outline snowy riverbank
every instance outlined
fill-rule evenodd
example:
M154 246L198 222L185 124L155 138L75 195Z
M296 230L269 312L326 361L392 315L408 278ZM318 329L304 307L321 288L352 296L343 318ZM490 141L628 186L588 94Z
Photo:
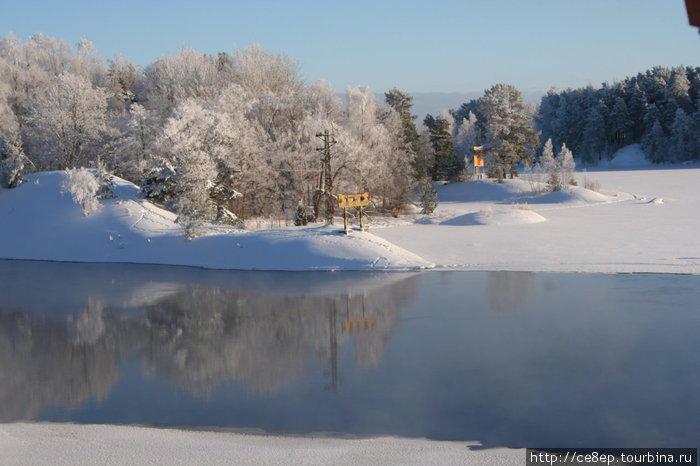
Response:
M60 195L60 185L63 175L59 172L33 174L17 189L0 191L0 258L61 261L142 263L191 266L219 269L258 270L410 270L432 268L455 270L502 270L607 273L681 273L700 274L700 216L700 169L676 167L630 169L632 162L642 163L639 154L625 152L620 159L626 170L603 170L577 175L579 186L558 192L533 196L530 183L521 178L498 184L490 180L439 186L440 203L434 214L374 218L370 226L371 233L337 234L339 226L286 227L253 232L210 225L202 237L187 241L175 215L139 198L136 186L117 179L117 198L101 202L101 210L86 217L68 194ZM584 176L600 185L599 193L582 187Z
M0 230L0 258L81 262L114 262L193 266L216 269L261 270L408 270L432 267L431 263L370 233L359 232L347 236L338 233L338 227L290 227L253 232L224 227L205 226L204 235L193 240L187 239L181 226L175 222L176 215L139 198L137 186L116 178L116 198L100 201L100 210L85 217L68 193L62 195L60 185L64 175L61 171L28 175L26 182L16 189L0 191L0 224L11 226Z
M521 449L479 449L479 444L474 442L449 442L389 437L360 438L323 434L304 436L275 436L258 433L240 433L199 430L164 429L130 426L85 425L41 423L0 424L0 447L5 465L46 464L62 465L85 464L170 464L175 465L214 464L345 464L349 465L368 464L452 464L515 465L524 463L525 451Z

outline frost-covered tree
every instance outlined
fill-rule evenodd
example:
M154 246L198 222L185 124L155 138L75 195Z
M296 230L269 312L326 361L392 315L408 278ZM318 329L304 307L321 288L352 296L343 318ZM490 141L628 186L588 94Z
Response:
M561 186L565 188L570 185L576 185L576 181L574 177L575 163L572 151L568 149L565 143L563 142L557 158L557 164L559 168L559 175Z
M339 167L343 167L343 178L338 188L365 190L371 192L378 207L397 213L410 200L411 194L410 182L412 161L414 156L410 146L406 143L403 123L400 115L392 108L382 107L368 87L352 88L348 87L346 94L347 107L346 118L342 127L346 131L337 134L338 152L346 156Z
M665 134L660 122L656 119L652 125L651 129L644 134L641 145L647 157L652 161L658 163L664 160L668 145L668 139Z
M87 216L99 210L98 192L100 188L100 182L92 171L86 168L77 168L75 169L70 169L65 172L65 177L61 184L61 193L69 192L74 202L81 206L84 215Z
M138 71L130 61L125 59L120 53L114 60L110 60L107 72L110 97L110 108L118 112L124 112L128 110L131 104L136 98L135 90L139 79L139 75Z
M16 187L23 182L23 175L28 167L28 165L33 165L24 152L19 131L14 131L0 138L0 184L5 187L10 188Z
M478 133L479 129L477 125L477 117L473 112L469 111L467 118L463 118L461 123L456 128L454 139L455 148L460 156L468 156L472 153L473 147L478 146Z
M41 169L54 168L71 168L87 166L91 160L95 159L106 130L106 93L101 89L94 88L90 82L84 77L68 73L64 73L58 76L45 92L37 96L32 103L29 120L32 124L30 134L43 148L46 155L37 161Z
M424 177L419 184L419 195L421 210L421 214L428 215L434 211L438 204L438 196L429 177Z
M602 155L606 152L606 140L600 135L604 135L606 130L604 119L600 112L600 106L592 106L587 111L584 130L582 140L582 144L585 149L584 159L589 162L602 159Z
M192 99L182 103L176 110L165 126L163 135L159 143L166 162L174 167L173 181L176 189L171 204L178 216L178 222L182 224L190 238L196 236L201 225L215 218L216 208L210 196L210 192L217 174L215 161L221 158L221 152L226 142L219 132L220 128L221 115L205 109Z
M535 130L532 118L526 111L520 91L512 85L498 84L485 92L484 96L478 100L478 104L484 119L484 123L486 141L485 150L487 154L487 172L501 180L505 178L508 171L511 178L517 175L516 164L530 159L539 145L538 134Z
M697 142L698 136L694 128L692 120L682 108L677 108L676 115L671 129L670 140L671 151L674 155L675 161L685 161L697 158L698 143Z
M559 174L559 166L558 162L555 158L553 149L552 140L548 139L545 144L537 165L539 172L544 174L548 191L557 191L561 189L561 182Z
M551 92L543 97L537 119L538 126L543 132L542 138L551 137L557 146L563 142L586 161L591 162L613 152L621 146L641 142L648 157L657 162L678 160L671 146L663 147L662 140L670 135L677 115L677 110L682 109L692 120L699 110L698 99L700 92L700 74L698 68L677 66L671 69L658 66L627 79L598 87L590 86L586 88ZM700 154L690 152L690 156L700 160Z
M161 58L144 68L144 77L141 91L150 108L163 122L167 119L178 105L188 99L199 99L203 101L214 98L224 86L215 61L204 55L187 48L182 48L176 56Z

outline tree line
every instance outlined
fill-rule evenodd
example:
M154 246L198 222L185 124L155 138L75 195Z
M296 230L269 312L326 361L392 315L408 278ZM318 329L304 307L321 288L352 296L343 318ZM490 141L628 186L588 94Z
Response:
M345 106L326 82L305 83L300 77L298 65L286 56L273 54L257 46L210 56L184 48L175 56L161 58L141 69L119 55L105 64L88 40L81 41L74 51L62 41L38 34L23 43L12 35L0 38L0 142L5 185L10 187L18 172L98 167L98 162L117 175L142 186L144 194L174 209L185 224L266 216L279 217L300 204L311 204L317 195L319 167L317 134L329 130L336 141L332 170L338 192L372 192L377 208L397 212L412 199L412 172L413 148L406 144L401 118L391 105L379 101L368 87L347 88ZM399 90L393 90L386 95L403 95Z
M496 84L481 97L418 123L412 113L413 97L395 88L386 92L381 102L368 87L346 88L345 105L326 82L307 83L300 77L299 65L283 54L273 54L257 46L207 56L184 47L176 56L163 57L141 69L120 55L106 61L97 55L94 45L84 38L73 49L63 41L38 34L23 42L11 34L0 38L0 176L5 186L16 186L25 172L89 167L110 172L140 185L145 196L173 209L188 229L207 221L233 222L258 216L282 217L302 206L319 207L321 197L339 193L370 191L376 209L397 214L410 203L418 189L426 214L436 206L432 181L461 181L469 178L468 164L475 146L482 146L488 175L500 180L517 175L519 166L535 163L547 139L557 148L569 148L580 161L591 162L607 157L626 144L639 143L654 162L700 160L700 68L656 68L620 82L565 91L549 90L538 107L524 104L520 91L512 85ZM319 134L328 130L334 139L331 171L335 193L319 192Z

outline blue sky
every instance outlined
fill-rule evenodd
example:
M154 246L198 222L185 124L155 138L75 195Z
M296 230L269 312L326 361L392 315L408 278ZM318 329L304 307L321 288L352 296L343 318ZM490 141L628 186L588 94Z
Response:
M0 36L12 32L23 41L38 31L74 45L84 36L97 46L98 54L109 60L119 53L136 64L145 65L164 55L174 55L183 45L208 54L239 49L253 42L274 53L284 53L297 62L306 81L325 79L339 92L347 86L369 85L375 92L383 92L395 86L407 92L480 92L499 82L513 84L524 92L545 91L554 85L561 88L585 86L590 80L596 84L630 76L656 65L700 65L700 36L697 29L688 25L684 0L503 0L463 1L429 0L320 1L244 0L156 1L0 0Z

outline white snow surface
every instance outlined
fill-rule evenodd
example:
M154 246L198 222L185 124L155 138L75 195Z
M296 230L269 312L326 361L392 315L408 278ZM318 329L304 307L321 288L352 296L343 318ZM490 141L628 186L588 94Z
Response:
M681 166L648 166L638 145L623 148L605 168L618 163L645 167L623 170L604 168L576 175L579 185L553 193L533 195L530 183L523 179L507 180L501 184L488 180L438 186L439 206L431 216L420 215L415 211L397 218L373 216L369 233L357 231L348 236L337 233L341 226L287 227L249 232L220 226L207 226L202 237L188 241L174 214L140 198L135 185L117 178L117 198L101 201L101 210L86 217L68 194L61 195L59 187L63 172L33 173L21 187L0 192L0 258L88 262L119 262L195 266L219 269L262 270L408 270L434 267L451 270L501 270L608 273L700 273L700 168ZM600 193L582 188L584 176L600 184Z
M532 195L529 183L523 180L507 180L502 185L490 180L440 186L437 191L440 203L433 214L397 224L386 223L372 231L377 235L426 259L441 269L465 270L612 273L675 273L700 274L700 168L667 166L659 168L620 170L603 169L586 173L586 177L600 183L600 193L579 187L537 196ZM577 173L578 184L582 186L584 173ZM632 147L623 153L630 160Z
M84 216L80 206L73 202L69 193L61 194L60 184L64 176L64 172L46 172L27 176L27 181L15 189L0 191L0 258L84 262L115 262L194 266L217 269L262 270L400 270L424 268L433 265L414 254L370 233L356 231L349 235L339 234L339 227L291 227L252 232L217 226L206 226L202 236L191 240L187 239L181 226L176 221L176 215L140 198L137 186L117 178L116 199L102 200L99 211Z
M525 450L501 448L480 449L477 442L450 442L390 437L361 438L323 434L303 436L277 436L252 433L149 428L133 426L89 425L42 423L0 424L0 449L4 465L146 464L191 465L246 464L264 465L268 464L339 465L437 464L444 465L458 464L513 465L524 464Z

